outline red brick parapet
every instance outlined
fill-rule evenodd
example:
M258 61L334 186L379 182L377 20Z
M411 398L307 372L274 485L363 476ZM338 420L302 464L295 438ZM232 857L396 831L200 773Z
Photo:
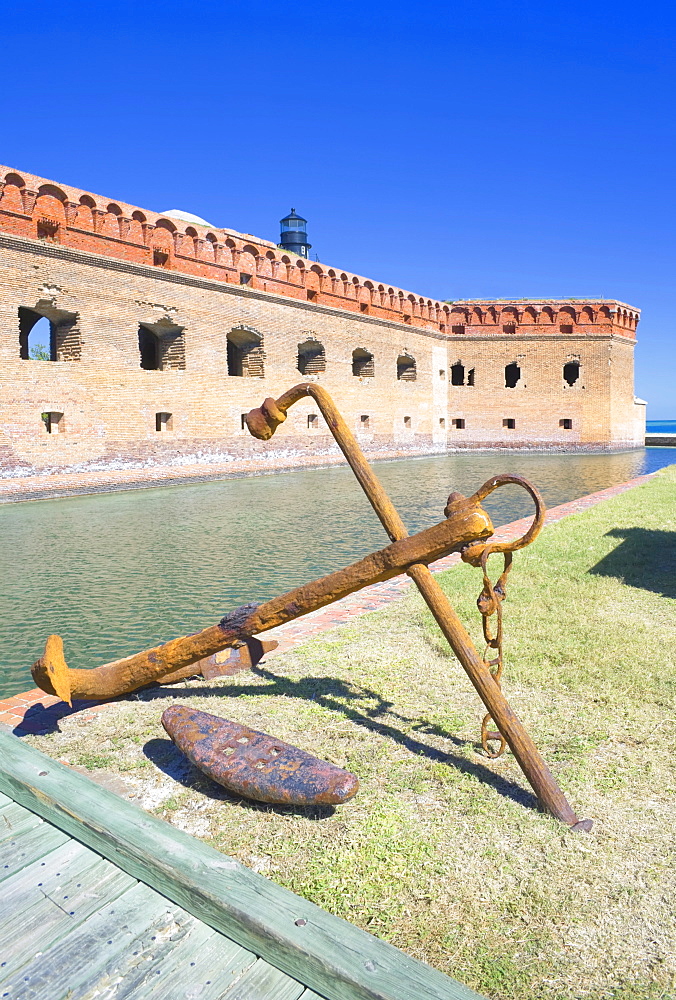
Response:
M285 253L272 242L231 230L188 223L23 172L0 166L0 231L33 240L38 239L124 261L232 284L440 333L449 336L532 334L611 334L634 340L641 311L616 300L584 299L438 301Z

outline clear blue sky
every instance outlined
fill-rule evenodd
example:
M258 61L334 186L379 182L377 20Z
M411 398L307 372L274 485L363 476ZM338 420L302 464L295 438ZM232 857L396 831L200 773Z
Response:
M675 7L665 3L538 2L378 3L303 4L244 0L149 3L37 2L4 18L0 81L3 100L1 162L158 211L179 207L222 225L276 240L279 220L292 205L309 219L309 236L322 261L434 297L616 297L642 309L635 391L649 402L649 419L676 418L676 325L674 321L675 144L674 75Z

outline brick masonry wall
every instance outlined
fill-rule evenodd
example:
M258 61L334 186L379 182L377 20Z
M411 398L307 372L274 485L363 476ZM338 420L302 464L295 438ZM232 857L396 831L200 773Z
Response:
M456 448L505 447L604 449L643 445L640 411L633 403L633 348L639 311L617 302L435 302L302 260L289 260L271 244L227 230L206 230L0 167L4 182L0 204L0 473L17 476L55 470L237 458L318 456L335 454L336 447L313 402L297 404L270 444L255 442L241 426L243 413L301 380L318 379L332 393L368 453L426 453ZM20 308L24 327L40 314L53 322L57 361L45 362L20 357ZM297 367L299 345L309 340L324 345L325 372L303 377ZM246 370L263 378L228 375L227 336L248 340ZM139 328L157 335L163 371L140 368ZM374 376L353 376L353 350L372 353ZM397 379L398 358L414 358L416 380ZM563 379L563 365L578 361L580 376L571 386ZM505 367L516 364L520 375L512 389L505 386ZM464 385L452 385L452 365L464 366ZM64 414L49 434L43 413Z

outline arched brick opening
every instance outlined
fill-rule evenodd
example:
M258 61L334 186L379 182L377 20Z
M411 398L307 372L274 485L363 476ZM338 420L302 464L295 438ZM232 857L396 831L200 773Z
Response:
M397 359L397 379L401 381L415 381L417 378L416 360L411 355L400 355Z
M140 367L144 370L182 370L186 368L184 330L172 323L161 321L157 323L140 323L138 333L138 342L140 358Z
M565 363L563 367L563 379L570 388L578 382L580 375L580 363L576 359Z
M262 337L258 332L250 328L240 327L230 331L227 336L227 367L229 376L242 377L264 377L264 366L265 356Z
M326 356L323 344L316 340L310 339L298 345L297 367L300 373L307 376L324 373L326 369Z
M359 348L353 351L352 360L352 374L356 377L373 377L375 373L374 358L373 354L363 349Z
M19 307L18 311L19 329L19 357L24 360L31 360L31 349L33 345L28 342L34 327L45 318L49 324L49 332L45 338L44 353L50 356L39 359L55 361L80 361L82 341L79 326L79 315L59 310L50 305L38 302L35 308Z
M505 387L510 388L516 387L521 378L521 371L520 366L516 363L510 363L505 368Z

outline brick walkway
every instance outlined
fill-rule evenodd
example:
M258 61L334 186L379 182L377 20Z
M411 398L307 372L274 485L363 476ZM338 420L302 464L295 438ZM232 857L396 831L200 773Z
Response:
M380 609L403 594L411 584L409 577L401 576L392 580L373 585L333 604L267 632L265 638L274 638L280 643L277 652L286 651L329 629L345 624L363 614ZM51 731L62 717L78 712L87 718L104 709L109 702L74 701L72 708L55 697L34 688L24 693L0 701L0 722L13 727L16 735ZM555 523L570 515L583 511L649 480L652 475L645 475L553 508L547 512L545 524ZM500 541L511 540L524 534L531 521L529 517L512 522L497 529L492 539ZM432 564L430 568L435 572L446 570L460 562L460 554L453 554Z

